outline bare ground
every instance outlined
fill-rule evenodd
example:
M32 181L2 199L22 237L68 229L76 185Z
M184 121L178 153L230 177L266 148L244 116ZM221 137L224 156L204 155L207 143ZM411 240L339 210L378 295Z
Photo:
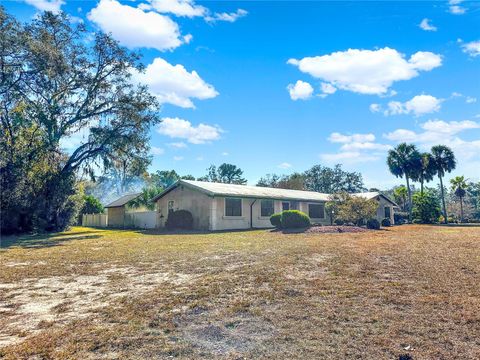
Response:
M407 352L415 359L479 359L480 352L480 227L443 227L413 225L359 233L328 233L286 234L264 231L206 234L161 234L76 228L69 232L46 237L3 238L0 253L0 358L84 358L88 359L145 358L263 358L394 359Z

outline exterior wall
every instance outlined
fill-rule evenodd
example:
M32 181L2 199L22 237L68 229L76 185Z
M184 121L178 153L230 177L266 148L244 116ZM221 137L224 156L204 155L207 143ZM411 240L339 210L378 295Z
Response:
M123 206L121 207L107 208L107 217L108 227L124 227L125 209Z
M394 207L391 203L380 196L378 199L379 206L377 210L377 217L376 215L377 220L381 223L381 222L385 217L385 207L389 207L390 209L390 218L391 224L394 224Z
M215 230L244 229L250 229L250 206L253 202L252 211L252 218L253 228L271 228L270 217L261 217L261 199L256 199L242 198L242 216L236 217L225 216L225 197L217 197L213 198L214 206L212 213L212 218L214 221L210 229ZM313 224L321 224L325 225L330 224L330 220L326 214L323 219L311 219ZM308 204L314 202L298 202L298 210L302 211L308 214ZM282 200L274 200L274 212L277 213L282 211Z
M210 229L210 220L212 204L212 198L205 194L199 191L192 190L181 185L171 191L157 201L157 227L164 228L168 215L168 201L174 201L173 210L187 210L192 213L194 222L194 229L206 230Z

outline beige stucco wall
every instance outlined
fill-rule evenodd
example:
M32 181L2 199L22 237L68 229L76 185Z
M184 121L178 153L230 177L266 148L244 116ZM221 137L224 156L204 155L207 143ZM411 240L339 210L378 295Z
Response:
M212 198L205 194L199 191L192 190L181 185L168 193L157 201L157 227L164 227L168 216L168 202L174 200L174 210L187 210L191 212L195 223L193 225L195 229L199 229L206 230L210 229L210 219L212 203Z
M124 222L125 208L123 207L116 207L112 208L107 208L107 217L108 227L124 227Z
M268 228L272 227L269 217L261 217L261 199L254 200L256 199L242 198L242 216L238 217L233 217L225 216L225 197L215 197L213 203L212 216L213 222L211 225L211 230L244 229L250 229L250 206L253 202L252 211L252 218L253 228ZM320 223L326 225L331 223L326 214L324 219L311 219L312 223L316 224ZM308 204L311 202L298 202L299 206L298 210L305 212L308 216ZM274 206L275 214L282 211L282 201L278 200L274 200Z
M377 219L380 223L385 217L385 207L390 207L390 219L392 224L394 224L394 210L393 205L382 197L378 197L378 200L379 206L377 210Z

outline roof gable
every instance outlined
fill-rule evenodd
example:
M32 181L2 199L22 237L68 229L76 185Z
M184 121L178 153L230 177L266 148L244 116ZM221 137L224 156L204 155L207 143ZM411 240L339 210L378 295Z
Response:
M130 201L138 197L141 193L135 193L131 194L128 194L124 195L118 199L112 202L105 206L105 208L120 207L125 205Z

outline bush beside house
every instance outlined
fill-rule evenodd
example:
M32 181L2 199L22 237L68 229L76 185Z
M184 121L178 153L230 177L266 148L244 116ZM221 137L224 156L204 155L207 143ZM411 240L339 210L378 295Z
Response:
M301 211L295 210L286 210L281 213L273 214L270 218L270 223L278 229L284 228L282 229L299 228L306 228L311 225L309 216Z
M178 211L173 211L169 213L167 220L165 224L166 228L170 230L177 229L184 229L189 230L193 228L193 216L189 211L185 210L176 210Z

